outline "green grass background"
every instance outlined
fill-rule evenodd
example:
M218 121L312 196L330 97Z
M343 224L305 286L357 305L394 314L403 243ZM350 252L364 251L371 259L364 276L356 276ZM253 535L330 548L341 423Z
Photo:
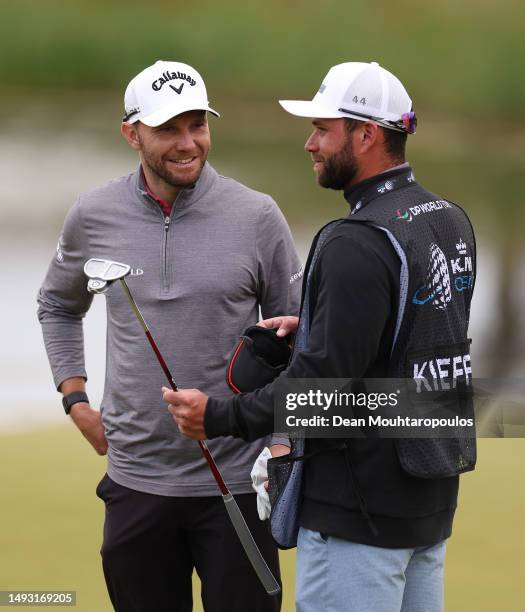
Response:
M78 612L108 612L112 609L106 594L99 558L103 517L103 505L93 492L104 471L105 460L97 456L72 426L26 433L4 434L0 437L0 464L2 468L2 503L0 507L0 590L15 589L76 590ZM453 535L449 543L446 568L446 612L522 612L525 600L522 520L525 508L525 464L524 460L525 439L481 439L479 443L479 463L475 472L462 477L459 506ZM287 550L281 557L284 583L284 612L293 612L294 571L295 553ZM201 611L198 580L194 579L195 611Z

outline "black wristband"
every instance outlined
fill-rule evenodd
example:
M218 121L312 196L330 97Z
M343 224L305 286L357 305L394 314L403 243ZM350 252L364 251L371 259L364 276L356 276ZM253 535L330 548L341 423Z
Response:
M67 395L63 397L62 402L66 415L69 415L71 409L73 405L80 402L84 402L89 403L88 397L86 393L82 391L77 391Z

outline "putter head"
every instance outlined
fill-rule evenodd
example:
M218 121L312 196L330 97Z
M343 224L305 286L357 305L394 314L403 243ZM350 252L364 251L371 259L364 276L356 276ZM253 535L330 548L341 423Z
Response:
M129 265L109 260L97 258L91 258L84 264L84 272L89 279L87 288L90 293L104 293L108 288L110 283L123 278L129 274L131 270Z

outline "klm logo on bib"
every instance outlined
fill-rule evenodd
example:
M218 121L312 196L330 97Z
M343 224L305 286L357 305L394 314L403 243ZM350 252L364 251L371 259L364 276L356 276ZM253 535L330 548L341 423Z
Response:
M454 289L459 292L467 290L472 290L474 283L473 266L472 257L467 254L467 246L461 238L456 245L457 254L460 256L451 260L452 273L454 276Z

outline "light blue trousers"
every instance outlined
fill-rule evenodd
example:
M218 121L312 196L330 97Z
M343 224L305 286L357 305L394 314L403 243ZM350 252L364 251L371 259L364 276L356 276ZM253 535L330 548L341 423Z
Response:
M387 549L359 544L300 528L297 551L296 612L443 612L443 586L445 541L432 546L406 549Z

